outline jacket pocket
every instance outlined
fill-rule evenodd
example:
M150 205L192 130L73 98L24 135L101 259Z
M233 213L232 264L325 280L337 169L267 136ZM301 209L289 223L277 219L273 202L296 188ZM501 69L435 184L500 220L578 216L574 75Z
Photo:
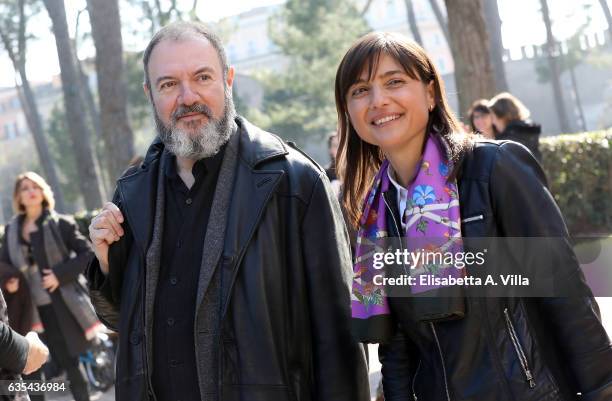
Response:
M532 389L536 387L536 382L531 369L527 358L522 345L515 329L514 325L507 307L504 310L504 315L506 323L506 328L510 337L514 349L521 366L523 373L530 388Z
M288 386L284 385L249 384L223 384L223 395L222 399L229 401L239 401L247 399L254 401L267 401L271 400L278 401L296 401L296 396L290 390Z

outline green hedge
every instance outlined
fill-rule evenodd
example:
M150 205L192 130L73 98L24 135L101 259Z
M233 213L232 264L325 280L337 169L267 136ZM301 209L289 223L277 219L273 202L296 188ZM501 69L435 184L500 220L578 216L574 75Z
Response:
M564 215L570 233L575 237L604 234L612 234L612 130L564 135L542 138L540 145L542 156L542 163L547 175L551 191ZM84 235L88 236L88 226L91 219L98 211L80 212L74 215L80 230ZM4 228L0 226L0 239Z
M542 155L542 163L547 175L551 191L564 216L571 235L575 237L612 233L612 130L564 135L542 138L540 144Z

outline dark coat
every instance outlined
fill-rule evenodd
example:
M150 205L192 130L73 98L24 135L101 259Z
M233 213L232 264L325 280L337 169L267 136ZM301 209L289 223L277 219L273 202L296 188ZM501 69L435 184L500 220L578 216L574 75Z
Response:
M58 280L61 288L70 286L72 297L73 288L83 289L80 298L86 297L84 285L79 282L79 278L83 279L82 275L93 254L90 244L80 232L74 220L69 216L57 215L57 226L59 234L68 252L72 252L73 256L53 266L49 266L45 249L45 241L41 224L49 212L45 211L37 221L38 231L31 233L30 241L32 246L32 255L40 270L47 269L52 269ZM77 318L73 314L72 309L66 302L59 289L50 294L53 310L62 328L61 336L67 344L70 355L77 356L88 348L88 341L85 333L76 322ZM5 234L0 252L0 272L15 271L16 267L12 266L7 242L9 236ZM80 307L78 313L91 319L95 318L89 304L87 310L83 309L87 306ZM84 299L73 301L80 306ZM23 224L23 218L17 219L19 225ZM70 320L71 324L62 324ZM8 225L5 230L8 234Z
M539 165L523 147L511 142L479 142L467 155L463 163L458 181L462 234L465 244L474 237L560 237L557 249L537 249L544 258L539 260L554 266L556 283L584 296L527 298L466 297L466 316L460 320L429 323L415 321L408 299L390 298L390 306L398 326L393 340L379 348L386 401L409 400L531 401L540 400L555 401L568 400L608 401L612 399L612 345L601 323L598 307L585 281L572 250L562 216L546 186L545 176ZM516 271L545 269L539 262L523 259L527 265L515 266Z
M541 162L541 153L539 149L539 138L541 134L541 127L539 124L518 120L509 122L502 133L496 136L496 140L511 140L522 144L528 148L537 160Z
M5 275L0 281L2 290L6 291L5 285L8 280L14 278L19 279L19 289L14 293L5 292L5 299L7 306L8 314L11 328L20 334L25 336L29 331L33 330L34 319L33 308L33 302L28 284L24 276L18 270Z
M240 146L222 254L217 266L221 275L221 328L218 353L219 378L218 391L220 401L311 401L360 401L369 399L368 379L363 350L350 336L350 285L352 273L348 241L339 207L323 170L298 151L288 146L276 136L262 131L238 118ZM88 273L91 297L99 317L108 325L120 332L117 365L116 400L135 401L154 398L147 361L144 322L144 267L145 255L151 236L159 161L163 145L156 141L151 147L141 167L127 172L118 182L116 201L125 217L124 227L134 241L128 252L116 253L127 235L111 247L109 253L109 276L102 275L96 259L92 261ZM196 326L196 352L200 366L200 341L208 333Z
M8 315L6 309L6 305L1 289L0 292L0 380L7 380L15 378L15 374L21 373L25 367L26 363L29 346L26 339L15 331L10 328L8 321Z

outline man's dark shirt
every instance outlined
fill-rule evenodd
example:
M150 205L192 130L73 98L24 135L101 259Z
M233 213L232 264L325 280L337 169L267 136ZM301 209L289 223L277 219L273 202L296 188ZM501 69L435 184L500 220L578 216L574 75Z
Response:
M165 182L165 211L160 276L155 299L153 338L153 385L158 401L199 400L200 396L195 354L194 321L198 283L204 241L215 189L224 151L223 148L217 155L196 162L192 170L196 182L189 190L178 174L176 163L176 157L165 151L162 157L166 157Z

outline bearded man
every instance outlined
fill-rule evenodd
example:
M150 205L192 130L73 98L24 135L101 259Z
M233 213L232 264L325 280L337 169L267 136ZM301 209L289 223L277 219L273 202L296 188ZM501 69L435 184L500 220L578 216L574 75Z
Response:
M348 240L338 205L322 168L274 135L261 130L235 114L231 89L234 75L218 37L197 23L175 23L162 28L153 38L144 53L145 90L153 109L158 134L141 165L130 169L118 180L114 200L106 204L89 228L96 255L88 269L91 299L102 322L120 333L117 366L116 399L120 401L150 400L237 400L245 401L282 400L369 400L368 380L363 349L350 337L350 285L352 273Z

